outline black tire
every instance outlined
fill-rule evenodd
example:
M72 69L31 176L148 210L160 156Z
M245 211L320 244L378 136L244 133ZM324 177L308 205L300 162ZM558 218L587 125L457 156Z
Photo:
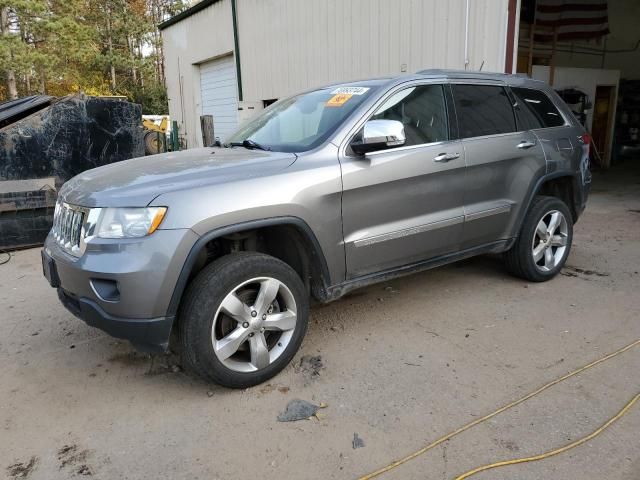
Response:
M144 135L145 155L154 155L160 153L161 149L162 142L161 137L165 134L153 131L146 131Z
M205 379L230 388L247 388L264 382L279 373L292 359L300 347L308 326L309 303L303 283L298 275L290 266L276 258L263 254L251 252L240 252L227 255L218 259L205 267L191 282L182 301L179 313L179 335L183 367ZM266 367L252 372L239 372L227 367L215 353L212 340L212 328L215 315L226 296L242 283L257 277L271 277L283 283L289 290L295 300L297 312L296 324L288 344L280 356Z
M518 237L510 250L505 253L505 262L507 270L513 275L532 282L541 282L549 280L556 276L563 267L570 252L573 233L573 222L571 213L565 203L556 197L542 196L536 196L526 215ZM553 211L559 211L566 220L567 231L566 238L566 248L554 268L544 271L536 263L532 252L535 232L540 221Z

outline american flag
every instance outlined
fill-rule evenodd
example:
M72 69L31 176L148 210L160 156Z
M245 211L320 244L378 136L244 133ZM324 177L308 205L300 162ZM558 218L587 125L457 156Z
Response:
M607 0L536 0L535 21L536 25L546 29L536 28L536 41L552 41L554 27L556 32L558 41L564 41L594 39L598 39L609 33Z

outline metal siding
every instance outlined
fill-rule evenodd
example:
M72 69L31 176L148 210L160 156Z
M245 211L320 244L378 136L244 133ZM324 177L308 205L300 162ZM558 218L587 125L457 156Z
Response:
M201 99L200 64L215 58L232 53L234 49L230 0L225 0L216 3L189 17L161 31L162 35L165 61L165 72L169 101L169 111L172 120L178 121L180 134L186 136L188 147L202 146L202 140L199 117L203 113Z
M316 0L303 2L299 0L239 0L237 4L238 24L244 100L257 101L282 97L310 88L328 83L380 76L400 75L404 64L408 73L427 68L445 68L464 69L465 17L466 0ZM182 21L163 30L171 115L178 120L182 120L176 59L180 58L186 128L189 134L190 146L201 143L198 117L202 112L200 97L199 64L234 51L230 0L225 0L215 4ZM484 60L483 71L503 72L509 0L468 0L470 8L469 37L469 69L478 69Z
M215 137L223 140L234 131L238 123L238 109L237 84L234 57L229 56L214 60L200 65L200 79L202 114L209 114L213 116Z
M470 38L469 44L471 61L469 66L469 70L479 70L484 60L483 71L495 71L504 72L504 64L506 52L506 43L508 12L508 0L470 0L470 30L473 34ZM501 44L501 48L495 47Z
M400 66L405 65L407 73L426 68L451 68L464 69L464 25L466 0L331 0L308 2L293 0L244 0L238 3L238 17L244 93L247 100L278 98L309 88L331 82L344 81L370 77L402 74ZM484 60L483 71L503 71L508 0L469 0L470 10L469 52L470 63L469 69L478 69Z

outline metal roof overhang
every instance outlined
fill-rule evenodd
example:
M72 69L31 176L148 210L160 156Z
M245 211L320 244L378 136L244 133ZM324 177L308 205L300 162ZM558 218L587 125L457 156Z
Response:
M165 29L195 14L222 0L203 0L191 7L178 14L159 24L158 27L161 30Z

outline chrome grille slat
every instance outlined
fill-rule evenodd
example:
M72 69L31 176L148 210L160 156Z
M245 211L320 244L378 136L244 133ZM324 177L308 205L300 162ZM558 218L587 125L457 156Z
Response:
M68 253L78 257L80 253L81 237L83 229L83 224L87 217L89 210L85 208L67 204L61 201L58 201L55 208L52 231L53 236L57 243Z
M65 212L65 218L64 229L63 238L65 247L68 243L70 224L71 211L68 208Z
M79 235L81 226L82 218L82 213L78 211L77 210L74 214L73 226L72 243L75 245L79 245L79 239L80 239Z
M65 245L71 245L71 234L73 218L73 211L69 210L67 216L66 226L65 233Z
M68 211L67 209L63 208L62 213L61 225L60 232L60 238L62 242L63 244L64 242L65 233L66 227L66 222Z
M58 225L58 229L56 233L58 241L62 239L62 230L63 222L65 211L64 211L61 206L59 217Z
M63 222L62 233L62 237L63 245L66 244L67 232L68 224L69 212L68 208L64 210Z

